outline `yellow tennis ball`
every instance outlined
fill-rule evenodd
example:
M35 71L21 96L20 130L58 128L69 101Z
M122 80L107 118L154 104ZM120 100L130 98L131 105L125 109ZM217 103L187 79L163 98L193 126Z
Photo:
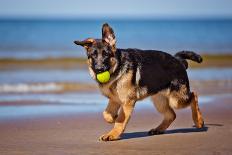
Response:
M109 71L107 71L97 74L97 80L101 83L105 83L109 81L110 79L110 75Z

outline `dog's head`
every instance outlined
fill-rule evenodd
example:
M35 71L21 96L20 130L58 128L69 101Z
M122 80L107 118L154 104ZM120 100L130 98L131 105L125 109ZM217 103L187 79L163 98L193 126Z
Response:
M114 32L112 28L106 23L102 25L102 39L97 39L89 38L82 41L74 41L75 44L82 46L86 49L90 71L93 72L94 75L91 76L95 79L96 79L96 74L106 71L108 71L112 74L115 71L116 67L116 61L117 61L115 57L116 47L116 40Z

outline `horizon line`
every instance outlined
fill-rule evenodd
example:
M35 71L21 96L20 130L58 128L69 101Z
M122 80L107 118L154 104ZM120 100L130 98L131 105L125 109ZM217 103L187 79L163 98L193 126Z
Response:
M64 16L60 17L56 16L1 16L0 14L0 20L84 20L82 21L89 20L133 20L131 21L136 20L232 20L232 16L187 16L189 17L183 16L169 16L171 17L163 16L164 17L158 16L152 16L148 17L140 16L135 17L129 16L123 16L125 17L119 16L108 17L96 16L91 17L91 16L86 17L82 16Z

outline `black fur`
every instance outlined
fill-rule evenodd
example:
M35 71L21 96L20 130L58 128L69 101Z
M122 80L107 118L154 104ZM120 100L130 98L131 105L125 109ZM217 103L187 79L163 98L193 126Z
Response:
M181 51L177 53L176 52L175 57L180 60L187 70L188 66L188 62L184 59L188 59L196 62L201 63L203 60L201 56L191 51Z
M132 82L135 86L136 85L135 80L136 82L136 76L135 76L137 68L140 68L140 72L141 78L138 87L147 87L148 91L148 94L154 94L165 88L171 88L171 90L176 90L178 89L180 85L186 85L188 90L189 88L189 83L185 67L184 67L180 61L171 55L167 53L161 51L151 50L127 49L117 49L116 54L120 56L118 61L122 63L118 66L122 69L126 67L128 71L132 69L134 74L133 77Z

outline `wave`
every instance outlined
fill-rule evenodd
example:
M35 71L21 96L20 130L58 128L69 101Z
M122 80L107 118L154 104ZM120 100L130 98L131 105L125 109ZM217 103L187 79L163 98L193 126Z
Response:
M55 93L75 91L91 91L96 90L95 87L96 89L95 85L90 84L78 83L61 83L49 82L47 83L27 83L9 84L0 84L0 93Z
M0 95L10 93L8 94L15 93L61 93L80 92L96 92L98 89L96 84L92 83L69 82L44 82L32 83L28 83L24 82L26 83L0 83ZM229 80L190 80L190 84L192 89L200 91L202 93L206 92L223 93L228 92L226 93L232 92L232 80L228 79Z
M58 91L62 90L62 87L54 83L37 84L25 84L21 83L23 84L4 84L0 85L0 93L21 93L25 92L23 93L34 92L45 92L43 91L50 92Z
M42 94L38 93L34 94L24 93L26 94L10 94L0 95L0 106L5 105L40 105L37 103L43 103L43 106L45 103L49 103L49 105L55 105L53 104L63 105L61 104L70 105L88 105L103 104L107 102L107 98L106 98L102 95L101 94L96 92L90 93L74 93L53 94L52 93Z

